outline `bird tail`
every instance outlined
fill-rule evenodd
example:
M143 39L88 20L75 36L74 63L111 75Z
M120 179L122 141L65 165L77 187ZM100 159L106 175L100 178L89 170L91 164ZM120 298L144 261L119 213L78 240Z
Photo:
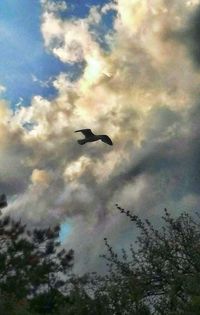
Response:
M86 143L85 139L80 139L82 140L77 140L77 141L80 145L84 145Z

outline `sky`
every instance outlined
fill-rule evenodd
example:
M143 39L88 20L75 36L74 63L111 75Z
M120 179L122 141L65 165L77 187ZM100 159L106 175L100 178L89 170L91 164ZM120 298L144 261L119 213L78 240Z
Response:
M64 247L75 249L75 271L81 273L102 269L99 257L105 251L103 238L107 236L114 247L127 246L134 232L133 225L116 210L115 203L143 217L158 222L165 207L176 216L183 211L199 211L200 173L200 132L199 128L200 112L199 92L200 80L200 0L107 0L65 1L43 0L38 1L16 0L6 0L0 2L0 158L0 191L7 193L9 205L4 211L4 215L20 216L31 226L61 225L60 238ZM96 134L108 134L114 143L112 147L100 142L91 143L81 146L76 141L82 137L73 131L90 127Z

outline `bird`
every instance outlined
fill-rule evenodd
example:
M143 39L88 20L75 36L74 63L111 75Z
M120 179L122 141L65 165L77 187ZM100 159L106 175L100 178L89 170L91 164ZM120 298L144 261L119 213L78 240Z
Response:
M7 203L7 199L5 194L4 193L0 195L0 214L1 212L1 208L2 210L5 206L6 208L8 204Z
M82 132L85 137L84 139L78 140L76 141L81 145L82 145L88 142L93 142L99 140L100 140L105 143L109 145L113 145L112 140L106 135L96 135L90 130L92 129L80 129L82 130L78 130L74 132Z

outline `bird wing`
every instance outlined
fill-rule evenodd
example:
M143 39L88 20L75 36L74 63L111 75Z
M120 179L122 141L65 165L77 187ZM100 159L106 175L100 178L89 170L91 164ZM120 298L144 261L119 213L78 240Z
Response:
M109 145L113 145L112 140L106 135L102 135L101 137L101 141Z
M82 132L83 134L86 138L89 137L94 136L94 135L91 130L92 129L80 129L82 130L78 130L74 132Z

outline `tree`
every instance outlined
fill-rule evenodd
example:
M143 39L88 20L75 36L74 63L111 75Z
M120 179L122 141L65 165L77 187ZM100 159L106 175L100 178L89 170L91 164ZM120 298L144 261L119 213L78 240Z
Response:
M65 249L61 249L58 239L60 229L58 225L52 228L28 230L25 225L20 220L16 221L8 217L0 219L0 294L9 296L13 295L18 302L22 301L31 300L31 309L43 314L52 312L60 300L62 296L61 292L65 290L65 281L64 280L73 264L73 250L66 251Z
M134 215L117 205L117 209L128 217L139 230L139 235L136 242L136 246L130 245L130 249L128 252L122 249L122 256L115 252L105 238L105 243L107 250L107 254L103 256L109 267L109 273L104 277L99 277L98 284L94 294L94 298L97 304L104 308L104 313L116 315L121 314L158 314L167 315L200 314L200 224L199 215L195 218L186 213L182 213L177 219L173 218L166 209L162 218L164 223L162 227L157 229L147 220L142 221L138 216Z
M51 229L35 229L29 232L20 221L14 221L7 217L0 221L0 313L12 315L37 315L41 314L64 315L104 315L152 315L193 315L200 314L200 214L193 217L187 213L183 213L178 217L174 219L165 208L163 218L163 225L156 229L149 220L144 220L117 205L117 209L131 220L138 230L139 235L136 241L136 246L130 244L130 250L126 251L122 248L122 253L116 253L105 237L105 245L108 252L103 256L109 268L108 273L104 276L90 273L80 277L71 275L65 282L64 279L73 263L73 250L67 252L61 248L58 241L59 227Z
M0 294L0 314L5 315L9 314L10 315L39 315L39 314L32 311L30 311L28 300L24 299L20 300L17 300L16 296L13 294L3 293L5 294Z

